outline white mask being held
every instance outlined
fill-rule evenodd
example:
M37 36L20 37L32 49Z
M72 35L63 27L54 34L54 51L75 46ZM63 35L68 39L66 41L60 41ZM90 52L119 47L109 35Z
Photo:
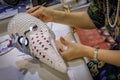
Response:
M33 57L37 57L40 61L46 64L59 71L63 73L66 73L67 71L67 67L64 61L61 56L58 52L55 46L54 39L55 39L55 35L54 34L48 27L45 23L35 17L30 15L31 14L24 13L20 13L16 15L11 19L11 20L8 25L8 31L12 39L12 43L14 47L15 47L22 52L30 55Z

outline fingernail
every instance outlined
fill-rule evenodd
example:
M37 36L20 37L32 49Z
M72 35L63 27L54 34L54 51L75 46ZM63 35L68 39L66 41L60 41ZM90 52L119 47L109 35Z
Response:
M66 40L62 37L61 36L61 40L65 41Z
M63 50L61 49L58 50L61 52L63 52Z

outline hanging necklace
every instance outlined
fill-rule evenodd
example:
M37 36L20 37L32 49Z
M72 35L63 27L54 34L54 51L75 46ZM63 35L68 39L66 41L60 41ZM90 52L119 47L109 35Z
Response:
M113 28L116 26L119 15L119 12L120 0L118 0L117 9L115 19L112 25L112 23L111 23L109 15L110 13L109 5L109 1L107 0L106 0L107 12L107 17L106 17L109 25Z
M105 24L108 31L110 33L111 37L115 40L116 44L113 46L113 49L119 49L120 50L120 22L119 22L120 17L119 17L119 11L120 11L120 0L116 0L116 2L117 4L114 4L113 6L116 6L116 8L114 8L114 12L111 14L111 12L110 12L110 5L109 5L109 0L106 0L106 9L105 9L105 5L102 6L104 7L104 12L106 12L106 19L105 19ZM112 7L112 5L111 6ZM115 10L115 9L117 9ZM103 0L104 1L104 0ZM112 10L112 9L111 9ZM106 10L106 11L105 11ZM116 12L115 12L116 11Z

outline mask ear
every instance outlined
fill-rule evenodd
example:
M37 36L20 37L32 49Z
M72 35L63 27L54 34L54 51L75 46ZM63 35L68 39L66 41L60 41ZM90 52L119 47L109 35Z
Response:
M19 36L21 37L18 37L18 41L21 46L24 45L27 47L29 45L29 41L27 37L23 36Z

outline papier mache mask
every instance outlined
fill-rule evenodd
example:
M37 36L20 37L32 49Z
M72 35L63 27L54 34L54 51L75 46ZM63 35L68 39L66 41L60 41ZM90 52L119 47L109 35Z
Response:
M35 57L42 62L63 73L66 73L67 71L67 67L64 61L61 56L58 52L55 46L54 39L54 34L45 23L35 17L30 15L31 14L24 13L20 13L16 15L15 15L11 20L8 25L8 31L12 39L12 43L14 47L15 47L22 52L30 55L33 57Z

